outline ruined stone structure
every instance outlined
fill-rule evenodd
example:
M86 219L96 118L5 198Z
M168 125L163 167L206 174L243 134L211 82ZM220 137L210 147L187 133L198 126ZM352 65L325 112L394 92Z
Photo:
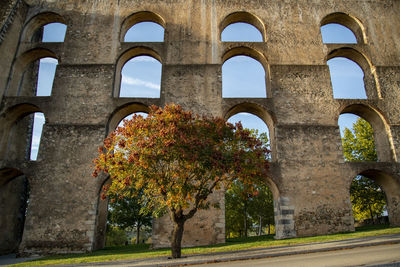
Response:
M248 112L260 117L269 126L272 152L271 174L266 179L274 194L276 238L324 234L354 230L349 191L351 181L358 174L366 175L381 185L387 196L389 218L391 225L400 225L400 70L400 0L371 1L367 0L300 0L296 1L278 0L77 0L1 0L0 8L0 254L18 250L28 254L90 251L103 246L107 203L99 200L99 191L105 180L91 178L92 162L103 139L128 114L139 111L146 112L150 104L161 105L173 102L195 112L228 118L239 112ZM264 66L267 98L222 98L222 64L235 55L247 55L257 60ZM162 62L161 98L118 98L121 70L125 62L138 55L149 55ZM343 113L353 113L366 119L373 126L379 160L375 162L344 163L337 117ZM363 68L367 99L334 99L327 60L334 57L347 57ZM185 227L185 245L194 245L224 242L224 209L202 212ZM165 28L164 43L124 42L122 37L131 26L142 21L154 21ZM32 63L43 57L57 58L58 63L51 96L35 96L37 65ZM262 34L264 42L220 42L221 31L235 21L253 24ZM352 30L357 38L357 44L322 44L320 26L328 23L339 23ZM32 116L34 112L43 112L46 118L37 161L29 161L27 155L30 140ZM66 41L58 43L42 43L37 37L37 30L49 22L61 22L67 25ZM153 241L156 247L168 244L168 227L160 221L155 222ZM213 196L223 202L223 192ZM25 199L29 190L29 202Z

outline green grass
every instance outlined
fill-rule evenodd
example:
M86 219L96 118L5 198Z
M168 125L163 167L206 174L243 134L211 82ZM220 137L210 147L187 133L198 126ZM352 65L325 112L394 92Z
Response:
M302 244L319 242L340 240L354 238L400 233L400 227L378 226L356 228L356 232L309 237L278 240L274 240L273 235L251 237L247 238L238 238L228 239L226 243L208 246L189 248L182 249L182 254L186 255L204 253L222 252L249 249ZM117 247L110 247L90 253L49 256L38 260L17 264L12 266L38 266L60 264L72 264L94 262L99 262L125 260L131 260L135 259L165 256L170 256L170 249L160 249L152 250L145 243L140 245L133 245Z

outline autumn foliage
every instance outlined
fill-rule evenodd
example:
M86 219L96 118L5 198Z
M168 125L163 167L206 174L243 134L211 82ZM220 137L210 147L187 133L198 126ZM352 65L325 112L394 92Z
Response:
M234 181L239 180L251 190L254 184L263 179L268 167L268 150L263 143L252 133L240 124L232 125L221 118L201 117L184 110L178 105L171 104L161 108L152 106L147 118L135 114L131 120L124 121L123 127L119 127L104 140L104 146L99 148L99 156L95 160L96 168L92 176L96 176L102 171L108 174L112 180L111 185L104 189L104 193L111 196L128 197L138 197L136 192L140 192L141 202L145 210L151 210L155 216L168 212L174 225L174 229L171 244L173 257L180 257L181 244L184 222L189 219L200 209L206 209L212 204L207 197L215 190L230 188Z

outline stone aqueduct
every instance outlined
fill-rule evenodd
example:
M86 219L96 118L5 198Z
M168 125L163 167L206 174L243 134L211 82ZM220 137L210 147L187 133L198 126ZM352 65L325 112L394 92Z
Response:
M88 251L103 247L104 241L106 203L99 200L99 192L104 180L91 178L92 161L103 139L125 116L133 112L146 112L150 104L178 103L195 112L228 118L238 112L249 112L261 118L269 126L272 152L271 174L266 178L274 194L276 238L332 233L354 230L349 191L351 180L358 174L363 174L381 184L387 196L389 218L391 225L400 225L400 61L400 0L369 1L365 0L331 1L307 0L292 1L260 0L117 0L64 0L3 0L0 6L0 95L0 253L18 250L25 254ZM267 98L222 98L221 65L235 55L246 55L258 60L265 68ZM147 54L162 62L161 98L118 98L122 67L131 57ZM379 162L344 163L337 117L343 113L353 113L366 119L373 126ZM327 60L334 57L347 57L363 68L367 99L334 99ZM224 209L200 213L185 230L185 245L193 245L224 242ZM123 36L130 27L141 21L154 21L165 28L164 42L123 42ZM29 64L45 57L57 58L58 63L51 96L35 96L37 65ZM247 22L262 32L263 42L220 42L221 30L234 22ZM320 26L328 23L339 23L351 29L357 38L357 44L322 44ZM31 113L43 112L46 117L38 159L30 162L26 156L30 140ZM67 25L65 41L61 43L43 43L32 37L42 26L52 22L61 22ZM153 241L157 247L166 244L169 230L161 221L155 222ZM29 184L30 192L28 204L23 198ZM223 193L214 195L223 202Z

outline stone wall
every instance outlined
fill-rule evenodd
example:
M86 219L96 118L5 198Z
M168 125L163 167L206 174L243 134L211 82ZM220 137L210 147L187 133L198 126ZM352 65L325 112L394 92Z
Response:
M20 252L30 254L81 252L100 248L104 243L105 204L99 200L100 189L105 179L92 179L92 161L103 138L130 112L146 112L151 104L162 105L173 102L195 112L228 118L239 112L250 112L264 120L269 127L272 152L272 165L267 179L274 196L276 238L316 235L354 230L349 191L351 180L358 174L364 174L381 184L387 194L390 223L400 226L400 167L398 160L400 149L400 65L400 19L400 2L395 0L371 1L363 0L333 1L219 0L160 1L120 0L80 1L26 0L19 5L0 45L1 62L0 67L0 190L10 192L11 178L25 173L30 185L30 197ZM222 63L234 55L248 55L259 61L265 67L267 98L222 98ZM337 119L342 112L350 112L366 118L375 130L380 161L375 163L344 163ZM120 71L127 59L144 54L156 57L162 63L161 98L118 98ZM357 62L364 70L368 99L334 99L326 60L335 56L345 56ZM224 242L224 209L199 213L185 228L184 246ZM123 31L130 27L128 17L142 11L145 19L156 20L165 27L165 37L163 43L122 43ZM39 97L30 94L36 75L27 76L19 88L22 73L33 61L48 56L59 60L51 96ZM26 156L27 124L20 120L35 112L43 112L46 118L37 162L30 162ZM239 21L249 22L261 30L265 42L220 42L220 33L227 24ZM359 42L355 44L323 44L320 31L321 22L336 20L353 27ZM63 22L68 26L64 43L43 43L31 40L31 34L48 22ZM170 230L165 218L154 223L154 247L167 246ZM7 8L0 7L0 16L7 17L15 1L7 0ZM223 203L223 193L214 196ZM8 246L1 241L0 247Z

